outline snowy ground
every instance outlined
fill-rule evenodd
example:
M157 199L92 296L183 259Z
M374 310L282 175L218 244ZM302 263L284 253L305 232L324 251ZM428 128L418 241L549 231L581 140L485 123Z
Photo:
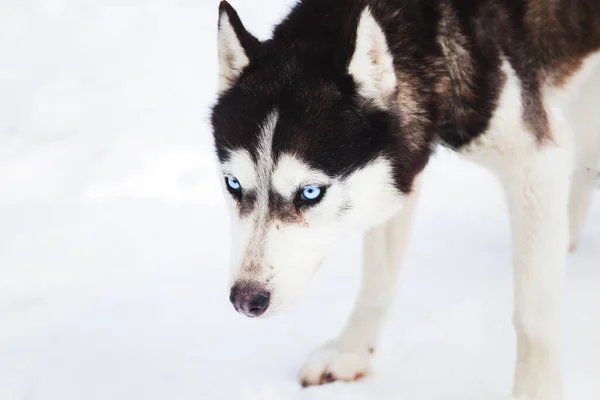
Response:
M514 347L511 319L510 241L502 197L496 182L484 171L442 153L430 166L413 242L402 279L401 294L385 332L374 376L359 383L300 389L295 372L312 349L338 332L353 302L359 275L359 237L351 237L336 248L304 299L283 317L252 321L236 314L228 303L226 281L228 239L226 218L216 180L207 115L215 88L215 35L217 0L0 0L0 321L0 400L377 399L443 400L499 399L510 392ZM569 258L568 285L566 379L567 400L600 399L600 199L598 195L579 252ZM290 1L235 0L235 4L249 27L264 38Z

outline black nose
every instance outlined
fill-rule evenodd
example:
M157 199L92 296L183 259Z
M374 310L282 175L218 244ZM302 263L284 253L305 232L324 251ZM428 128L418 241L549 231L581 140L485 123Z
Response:
M268 308L270 301L270 292L266 290L262 285L257 282L244 282L240 283L236 283L232 288L230 294L230 300L237 312L244 314L249 317L257 317L263 314Z

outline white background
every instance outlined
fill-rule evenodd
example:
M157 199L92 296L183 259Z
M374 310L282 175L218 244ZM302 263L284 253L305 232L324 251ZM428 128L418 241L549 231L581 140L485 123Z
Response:
M217 0L0 0L0 400L377 399L443 400L500 399L510 392L515 344L511 324L511 250L506 211L498 185L488 173L442 152L431 164L398 299L377 354L375 375L359 383L300 389L295 373L311 350L339 331L353 303L359 276L359 236L351 236L335 249L303 300L285 315L267 320L251 320L236 314L227 299L228 225L216 174L208 116L215 91ZM565 367L567 399L600 399L600 200L597 196L579 251L568 260L567 342ZM248 27L263 39L288 8L290 0L237 0L233 2Z

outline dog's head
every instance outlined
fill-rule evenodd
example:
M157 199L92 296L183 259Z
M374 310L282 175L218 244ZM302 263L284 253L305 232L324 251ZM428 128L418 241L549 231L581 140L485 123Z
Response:
M224 2L220 6L218 42L220 71L220 95L212 115L215 143L223 175L221 180L231 212L232 252L231 257L231 300L238 311L249 316L271 315L296 299L306 288L310 279L334 242L349 231L367 229L383 222L399 210L417 172L410 154L410 146L400 134L400 117L395 106L397 85L393 62L383 30L368 9L356 13L351 31L334 34L335 38L324 36L323 41L339 41L323 47L310 40L302 41L285 30L286 23L282 24L271 40L262 43L248 32L231 6ZM293 30L311 29L296 26ZM288 20L288 26L299 22Z

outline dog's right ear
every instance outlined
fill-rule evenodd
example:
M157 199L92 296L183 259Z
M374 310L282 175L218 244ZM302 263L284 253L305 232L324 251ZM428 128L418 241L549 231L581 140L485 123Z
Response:
M225 1L221 1L219 9L218 40L219 76L219 91L223 92L233 86L237 78L250 63L255 56L261 42L247 31L243 25L237 13L231 5Z
M355 50L349 64L348 72L357 84L359 93L365 98L374 102L384 108L391 95L395 93L397 84L393 60L384 31L371 12L370 8L366 7L359 18L356 36Z

